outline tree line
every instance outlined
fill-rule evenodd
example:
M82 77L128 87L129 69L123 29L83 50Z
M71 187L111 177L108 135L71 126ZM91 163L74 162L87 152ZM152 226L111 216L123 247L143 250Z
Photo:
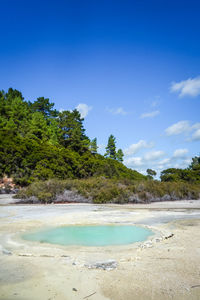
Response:
M71 111L67 110L60 112L54 108L54 103L51 103L48 98L40 97L33 102L25 100L20 91L10 88L8 92L0 91L0 177L6 175L14 178L15 182L21 185L26 185L35 180L45 180L51 178L57 178L61 179L72 178L85 178L93 176L104 176L107 178L118 178L145 179L145 176L137 172L126 167L122 164L123 158L123 153L121 149L116 150L116 138L112 135L109 136L105 156L98 154L97 138L90 140L86 134L85 129L83 124L84 120L77 109Z
M98 151L97 138L90 140L86 134L85 129L83 124L84 120L77 109L71 111L67 110L60 112L54 108L54 103L51 103L48 98L41 97L37 98L34 102L26 101L23 97L20 91L10 88L8 92L0 91L0 178L4 176L12 177L17 184L22 185L27 185L36 180L46 180L52 178L64 179L73 178L87 178L97 176L116 179L152 180L156 174L155 170L147 169L147 177L134 170L128 168L123 165L123 151L116 148L116 138L111 134L108 139L105 155L100 155ZM161 172L161 181L170 182L176 182L180 181L193 183L200 182L200 156L197 156L192 159L192 163L188 168L184 169L169 168Z
M200 156L195 156L192 160L191 164L186 169L174 168L169 168L161 172L161 176L160 177L162 182L176 182L183 181L191 183L200 183Z

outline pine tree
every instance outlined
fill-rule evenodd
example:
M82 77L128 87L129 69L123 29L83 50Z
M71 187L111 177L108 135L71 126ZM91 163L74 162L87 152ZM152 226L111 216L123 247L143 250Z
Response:
M113 159L116 159L116 140L114 136L112 135L110 135L108 139L108 144L107 144L105 156Z
M53 110L54 104L55 103L50 103L48 98L40 97L33 103L28 102L30 106L32 111L35 112L41 112L45 117L46 118L53 117L57 117L58 115L58 111L54 109Z
M67 148L68 147L75 151L79 153L84 153L89 147L89 139L85 134L85 130L83 126L83 120L81 117L80 113L76 109L72 111L64 111L60 113L59 114L58 125L61 131L61 136L60 141L63 146Z
M97 144L97 138L93 138L95 139L91 140L90 145L90 151L94 154L98 153L97 152L98 147Z
M124 153L123 153L122 149L118 149L117 153L116 154L116 158L119 162L123 162Z

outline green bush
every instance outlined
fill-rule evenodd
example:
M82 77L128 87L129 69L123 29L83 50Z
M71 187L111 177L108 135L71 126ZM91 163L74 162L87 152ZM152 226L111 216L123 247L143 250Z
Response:
M153 201L154 199L159 200L164 200L167 195L169 200L184 199L196 199L200 198L200 184L195 184L179 182L163 182L151 180L152 181L144 181L139 183L133 180L129 180L107 179L103 177L94 178L82 179L71 179L63 180L53 179L45 181L37 181L19 191L17 196L18 198L27 199L33 196L37 197L42 202L50 202L55 200L57 195L62 195L65 190L75 191L82 196L89 199L92 199L94 203L128 203L131 198L138 199L143 202Z
M48 203L52 201L52 194L49 192L39 192L37 198L38 196L38 200L42 201L40 202Z

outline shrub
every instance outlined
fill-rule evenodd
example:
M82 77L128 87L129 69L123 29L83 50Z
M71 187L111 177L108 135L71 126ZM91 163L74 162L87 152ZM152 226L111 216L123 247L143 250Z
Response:
M51 202L52 198L52 194L49 192L40 192L37 197L39 198L37 199L43 202L47 203Z
M63 180L53 179L45 181L38 181L33 183L27 187L20 190L17 195L18 198L27 199L34 196L42 202L50 202L55 200L59 195L63 195L64 191L69 190L77 193L87 199L91 200L95 203L111 203L146 202L157 201L189 199L198 199L200 196L200 185L180 182L163 182L151 180L152 181L145 181L138 183L137 181L131 180L106 179L105 177L99 177L97 178L93 177L86 179L71 179Z

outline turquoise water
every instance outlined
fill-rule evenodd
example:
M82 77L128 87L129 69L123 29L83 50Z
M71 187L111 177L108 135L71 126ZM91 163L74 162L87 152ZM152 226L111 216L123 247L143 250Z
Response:
M149 236L154 234L151 230L142 227L127 225L129 226L121 225L103 225L99 226L69 226L54 228L33 233L24 234L23 237L24 239L32 241L37 241L42 243L46 243L64 245L72 245L93 246L97 246L120 245L129 244L146 240Z

